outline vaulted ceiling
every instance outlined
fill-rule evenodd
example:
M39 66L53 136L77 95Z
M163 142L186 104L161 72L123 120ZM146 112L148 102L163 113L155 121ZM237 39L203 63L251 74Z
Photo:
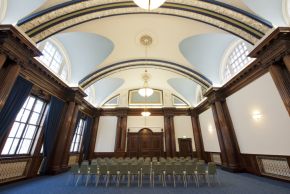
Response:
M198 85L204 88L222 84L219 73L221 61L226 50L232 43L241 39L253 45L275 26L287 25L282 12L282 0L221 0L217 1L209 0L200 1L196 0L168 0L161 8L147 12L136 6L132 0L90 0L86 1L76 0L72 1L64 0L42 0L38 1L28 0L22 1L8 0L6 12L2 22L16 24L36 43L52 38L58 40L66 50L71 64L71 78L68 83L74 85L78 84L84 88L94 87L96 91L95 103L97 107L109 98L125 90L141 87L142 83L141 75L146 66L151 76L149 84L153 87L166 90L180 97L192 106L196 105L196 94ZM139 40L142 35L148 35L152 37L153 41L149 48L146 57L144 46L140 44ZM2 6L5 0L1 0Z

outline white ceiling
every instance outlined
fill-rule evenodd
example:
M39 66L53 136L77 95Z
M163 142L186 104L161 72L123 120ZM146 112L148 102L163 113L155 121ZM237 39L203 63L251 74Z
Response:
M147 34L153 37L153 43L148 50L147 58L154 59L163 60L176 63L195 70L206 76L215 84L220 84L219 75L219 69L223 54L231 43L239 39L235 36L218 28L200 22L182 18L155 14L136 14L132 15L126 15L104 18L88 22L75 26L53 36L62 43L68 54L71 62L71 71L72 73L70 83L75 84L87 75L102 67L122 61L145 58L145 48L139 44L139 39L141 35ZM143 83L140 77L144 69L131 69L115 73L106 78L97 82L93 86L96 91L96 97L95 101L98 106L111 97L125 90L141 87ZM181 97L192 105L195 105L196 87L196 83L175 73L155 68L148 71L152 74L152 79L149 83L151 87L167 90ZM282 14L282 0L219 0L219 1L239 8L250 13L260 16L270 21L275 25L286 25L285 21ZM40 0L36 1L28 0L23 1L15 0L9 0L6 15L2 23L15 23L20 19L30 13L34 13L64 2L70 2L67 0Z

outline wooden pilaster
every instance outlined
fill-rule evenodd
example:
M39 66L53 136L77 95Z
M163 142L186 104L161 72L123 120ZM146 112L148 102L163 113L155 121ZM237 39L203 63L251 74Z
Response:
M197 157L199 159L205 159L204 145L203 142L200 126L199 119L197 113L195 112L197 111L191 110L191 117L193 133L194 138L195 146Z
M164 113L164 130L165 138L166 156L169 157L174 157L176 154L176 144L174 126L174 109L170 108L165 108L163 109Z
M21 67L17 64L9 64L7 67L1 70L0 83L0 111L1 111L10 93L11 89L12 89L17 78L20 72Z
M120 110L119 108L117 115L118 119L117 124L117 130L115 144L115 152L116 152L118 156L123 156L125 155L126 143L127 124L127 118L128 108L121 108Z
M0 71L4 65L7 58L8 57L4 54L0 54Z
M280 65L271 65L269 69L270 73L275 84L281 97L286 109L288 111L289 117L290 115L290 74L284 66Z
M283 57L283 61L285 65L288 70L289 74L290 72L290 55L287 55Z
M98 110L96 115L95 115L93 124L91 134L91 139L89 151L88 160L92 160L94 157L94 153L96 142L98 130L99 122L100 115L100 111Z

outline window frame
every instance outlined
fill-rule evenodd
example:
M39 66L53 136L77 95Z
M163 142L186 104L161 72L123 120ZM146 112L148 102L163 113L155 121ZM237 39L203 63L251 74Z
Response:
M6 137L1 147L0 154L1 157L11 157L26 156L30 156L34 155L35 147L39 139L44 126L45 117L47 113L47 109L48 105L47 101L35 95L31 94L25 99L28 100L21 117L22 117L25 111L25 110L29 110L29 114L25 122L20 121L16 121L16 117L10 128L9 132ZM30 144L27 153L19 153L23 145L23 141L28 138L25 138L25 134L27 133L27 127L31 126L31 125L36 127L36 128L32 137L30 140ZM37 124L33 124L29 123L32 116L35 111L34 110L38 100L42 102L43 104L42 108L39 113L40 117L39 116ZM8 151L8 154L2 154L3 151L6 143L9 138L13 138L13 141L16 139L19 139L14 151L11 155L9 153L13 145L13 142L12 143ZM10 134L13 127L16 122L19 123L19 125L15 134L14 137L9 137ZM35 98L34 102L31 108L30 109L26 109L27 103L28 105L28 102L31 97ZM15 138L19 130L20 124L25 124L24 125L23 130L19 138ZM25 102L19 111L18 110L17 116L23 108L26 102L25 100Z
M44 41L39 44L38 45L39 50L43 53L45 47L48 41L60 55L62 57L62 61L59 68L58 72L55 72L51 67L52 62L54 59L53 57L49 64L45 64L45 62L40 58L43 56L37 57L38 61L44 65L46 67L53 73L58 76L58 77L64 81L69 82L71 78L71 64L66 50L62 44L61 42L54 38L50 38ZM63 72L66 68L66 76L64 79L62 76ZM53 56L56 54L54 52Z
M240 39L240 40L232 42L228 48L226 50L222 58L222 59L219 71L220 82L223 84L230 80L231 79L249 64L253 61L253 59L249 57L246 57L247 62L242 61L244 64L240 67L236 68L237 70L236 72L234 71L233 66L234 66L234 62L238 62L236 61L241 58L239 57L244 55L242 55L238 56L233 62L233 63L229 64L230 58L233 54L235 52L236 52L238 47L242 45L240 44L245 44L246 50L245 52L250 52L250 48L251 49L249 44L243 40ZM225 73L227 70L228 75L229 76L225 77ZM240 64L236 65L237 66L241 65ZM243 54L244 52L240 53Z
M78 121L77 127L74 133L73 138L71 143L69 152L74 154L79 153L80 153L81 149L82 141L83 141L84 131L87 123L85 118L80 118L79 123ZM78 133L79 132L78 128L79 130L79 126L81 122L81 120L83 124L82 125L81 131L82 132ZM78 143L76 140L78 136L80 137ZM77 143L77 147L76 145ZM75 149L76 148L78 149Z

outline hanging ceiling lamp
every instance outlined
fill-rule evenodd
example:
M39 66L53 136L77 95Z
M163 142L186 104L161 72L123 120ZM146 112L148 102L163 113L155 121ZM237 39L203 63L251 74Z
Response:
M159 8L166 0L133 0L140 8L148 10L151 10Z
M147 72L147 70L145 70L145 74L144 72L142 79L143 78L144 81L143 88L140 88L138 91L139 95L143 97L148 97L152 95L153 93L153 89L149 88L148 85L149 76Z

